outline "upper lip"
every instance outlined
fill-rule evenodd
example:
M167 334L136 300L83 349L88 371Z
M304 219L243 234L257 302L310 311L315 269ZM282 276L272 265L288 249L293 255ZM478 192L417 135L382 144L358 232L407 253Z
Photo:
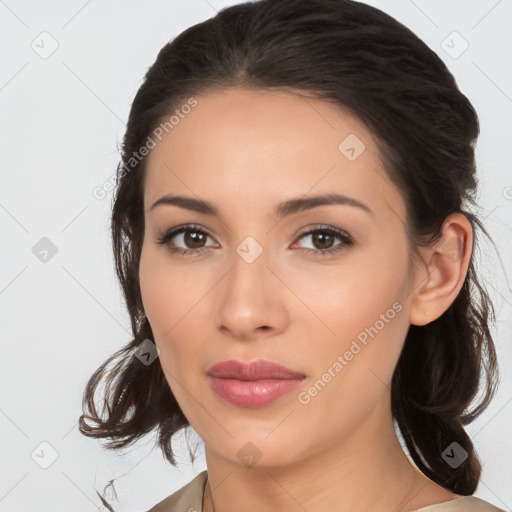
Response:
M270 361L264 360L258 360L247 362L232 360L227 360L214 365L208 370L207 374L214 377L223 378L229 378L241 380L283 379L296 379L306 377L303 373L294 371L286 367Z

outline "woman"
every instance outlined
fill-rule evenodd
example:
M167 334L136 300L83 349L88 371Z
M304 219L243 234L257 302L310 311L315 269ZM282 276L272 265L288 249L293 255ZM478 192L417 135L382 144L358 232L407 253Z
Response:
M348 0L262 0L226 8L213 18L186 30L161 50L134 99L123 143L112 221L115 260L131 319L134 339L102 365L90 379L85 394L81 430L85 435L109 439L111 448L123 447L156 428L164 455L174 464L171 436L190 424L205 443L207 470L150 510L254 511L267 510L492 511L501 510L473 496L482 471L472 443L463 428L488 406L498 383L496 355L489 327L493 307L477 276L472 257L479 220L470 210L476 190L474 147L479 128L476 113L441 60L407 28L374 7ZM106 385L103 410L97 410L93 399L103 381ZM396 435L395 420L411 457L404 454ZM474 402L480 383L486 392L479 402Z

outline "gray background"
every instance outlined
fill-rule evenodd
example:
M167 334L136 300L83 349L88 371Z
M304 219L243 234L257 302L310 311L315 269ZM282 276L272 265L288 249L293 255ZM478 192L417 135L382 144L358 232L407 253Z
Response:
M2 355L0 359L0 430L1 434L0 511L90 511L102 509L97 495L114 477L118 501L109 487L106 494L116 510L143 510L177 489L206 467L201 440L190 430L190 446L197 445L198 458L193 466L189 461L184 434L175 439L181 465L173 469L153 447L153 437L146 438L129 451L117 454L104 451L96 441L84 437L76 430L83 389L89 376L106 357L129 340L129 323L114 274L108 228L111 194L99 201L91 191L111 179L118 160L117 152L132 99L144 74L166 42L186 28L215 14L218 9L239 2L215 0L159 1L59 1L47 2L0 0L1 67L0 71L1 155L0 221L2 238L0 257L0 296ZM502 383L498 395L487 411L468 430L485 467L477 495L509 511L512 504L511 438L512 402L511 294L509 280L512 258L512 183L511 162L512 74L510 65L512 50L512 0L451 1L385 0L367 2L391 14L415 32L443 58L480 115L481 133L477 149L480 178L481 215L501 254L502 265L488 242L476 256L496 306L497 322L493 332L501 364Z

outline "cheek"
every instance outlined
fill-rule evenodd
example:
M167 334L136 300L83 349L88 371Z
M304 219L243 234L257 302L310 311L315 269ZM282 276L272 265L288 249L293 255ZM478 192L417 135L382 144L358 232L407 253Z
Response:
M176 307L178 303L175 291L179 285L175 279L176 277L172 271L166 271L165 266L160 259L153 256L150 250L142 250L139 275L141 293L144 310L152 328L157 343L162 334L172 328L173 324L177 321L176 314Z
M313 385L319 379L317 394L324 397L315 400L316 406L337 409L342 402L362 411L377 399L390 383L409 325L405 304L407 281L406 265L407 257L405 246L401 249L391 248L387 249L380 247L380 255L368 254L355 257L345 264L335 267L321 267L314 274L302 272L288 275L288 282L294 282L293 292L303 299L310 311L305 311L303 306L295 308L293 321L302 327L307 345L302 347L303 361L309 361L314 371L311 381ZM395 261L393 266L388 261Z
M212 276L202 275L198 265L195 270L171 263L169 256L162 250L149 248L142 251L139 273L140 286L144 310L151 326L155 342L160 351L160 361L169 371L181 373L178 362L182 360L200 360L194 357L200 353L200 347L193 341L201 339L199 335L202 331L204 337L205 324L197 319L199 315L204 316L205 299L208 291L213 285Z
M170 332L177 323L186 313L197 296L194 286L194 282L189 276L189 272L180 271L179 266L173 265L170 260L170 256L166 254L164 248L153 248L144 246L142 251L139 272L140 287L144 310L152 327L153 333L157 339L161 339L165 334Z
M142 249L139 273L139 277L141 293L144 310L152 329L155 343L159 350L159 361L170 389L180 404L180 387L177 383L182 381L180 369L183 365L178 363L187 355L178 353L167 340L171 339L180 326L180 319L185 315L184 304L189 301L182 297L191 292L179 282L180 276L165 263L156 251Z
M399 316L402 323L402 316L396 314L398 309L405 309L401 303L407 277L400 264L390 266L388 261L402 261L397 254L383 253L378 259L369 254L353 254L336 266L323 266L319 265L315 268L282 269L283 281L290 284L290 288L293 292L288 303L293 313L294 322L312 330L319 338L336 348L342 348L344 344L377 323L379 331L386 325L393 323Z

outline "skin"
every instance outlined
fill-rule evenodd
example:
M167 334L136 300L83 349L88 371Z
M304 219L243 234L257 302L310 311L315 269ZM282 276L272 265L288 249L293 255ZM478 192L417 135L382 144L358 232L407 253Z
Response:
M167 381L189 422L204 442L211 495L207 494L203 511L218 511L319 511L410 510L459 497L434 483L408 462L393 429L390 397L392 376L410 324L423 325L436 319L450 306L462 286L471 255L472 229L466 218L458 213L446 218L442 239L433 247L421 250L421 260L412 266L405 229L405 206L397 189L386 177L373 136L359 120L335 105L281 91L263 91L229 88L196 97L198 105L151 150L144 184L145 232L139 274L144 307L153 332ZM239 408L224 401L211 390L205 373L215 363L229 359L252 360L261 358L273 361L307 375L298 389L259 409ZM396 302L402 307L336 376L306 404L299 402L297 393L308 390L367 327L373 326ZM350 205L323 205L279 219L272 215L275 205L287 199L335 191L368 205L372 213ZM166 193L204 199L216 205L218 215L208 215L172 205L150 206ZM170 229L191 222L206 232L199 240L178 234L167 244L203 253L173 253L157 239ZM348 233L354 242L336 253L321 255L322 248L344 245L337 237L325 241L303 232L328 226ZM365 144L365 150L351 162L337 147L351 133ZM264 251L250 264L235 249L250 235ZM246 465L238 453L251 442L261 458L252 466Z

